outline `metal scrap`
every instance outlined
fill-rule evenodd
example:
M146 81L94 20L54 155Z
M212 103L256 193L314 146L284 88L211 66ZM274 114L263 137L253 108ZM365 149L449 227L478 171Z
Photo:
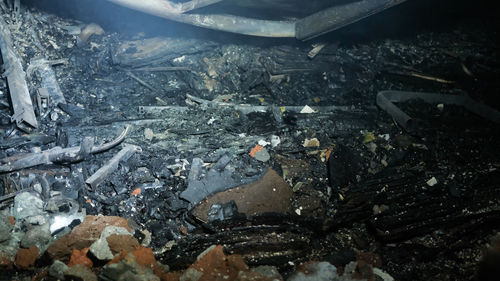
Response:
M54 71L50 65L64 63L68 62L65 60L49 61L45 59L37 59L31 61L29 66L26 71L29 77L35 69L37 71L41 79L41 88L46 89L49 94L51 99L54 103L54 107L61 103L63 104L67 103L64 96L57 81Z
M117 138L110 142L96 146L93 145L93 138L85 138L80 146L66 148L62 148L58 146L44 151L12 156L0 160L0 173L10 172L43 164L64 163L71 163L83 160L86 155L93 154L105 151L114 147L124 140L131 127L130 124Z
M427 103L435 103L448 104L462 106L468 110L482 117L490 120L496 123L500 123L500 112L486 105L473 100L471 97L464 93L457 95L450 95L431 93L396 91L382 91L377 94L377 105L392 116L395 121L402 127L408 131L412 131L414 125L410 116L397 107L394 103L396 103L419 99Z
M36 118L26 80L26 74L23 70L21 62L15 53L12 44L11 36L7 24L1 16L0 18L0 48L4 64L3 65L4 71L3 76L7 78L10 96L14 113L11 118L11 122L15 122L16 126L23 131L28 132L39 126Z
M140 152L142 151L141 147L135 145L129 144L124 144L124 147L103 166L99 169L85 181L92 189L96 188L99 184L103 182L110 174L118 169L118 166L121 161L126 161L132 157L136 152Z
M227 103L225 102L210 101L193 96L189 94L185 94L188 99L200 104L207 105L211 105L225 107L231 107L245 114L253 112L268 112L266 111L289 112L301 113L305 106L278 106L268 105L270 106L262 105L238 104ZM314 112L324 113L328 112L341 111L350 111L348 112L356 111L356 107L352 106L314 106Z
M308 56L311 60L312 59L318 55L321 51L327 44L325 43L317 43L312 45L313 48L309 51Z
M147 83L143 80L138 77L131 72L129 71L127 71L126 74L133 79L143 86L154 92L159 93L161 93L161 91L157 89L156 89Z

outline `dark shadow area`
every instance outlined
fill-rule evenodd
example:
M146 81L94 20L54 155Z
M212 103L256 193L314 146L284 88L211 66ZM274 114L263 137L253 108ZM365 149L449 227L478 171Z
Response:
M471 25L478 26L482 29L487 30L498 31L499 21L498 17L499 11L498 7L494 3L486 1L480 1L481 3L474 3L470 1L460 0L456 1L450 0L432 1L434 0L424 0L414 1L410 0L402 4L339 30L325 35L317 40L349 42L354 43L366 43L375 40L389 38L397 39L400 38L408 38L425 31L438 32L450 31L461 25Z
M448 0L439 1L425 0L415 1L411 0L396 7L316 39L314 40L332 41L348 43L360 43L385 38L396 38L412 36L424 30L440 31L449 29L460 24L469 24L482 25L486 29L495 29L498 25L498 8L490 2L484 1L479 4L463 0L456 1ZM125 36L132 36L138 33L145 33L147 37L161 36L174 37L187 37L204 38L219 41L226 43L234 42L259 45L288 44L297 40L292 39L263 38L219 32L178 23L152 16L123 7L114 4L104 0L24 0L23 4L33 7L67 18L73 18L87 23L94 22L100 24L105 30L116 31ZM238 1L234 4L220 4L200 10L199 13L229 13L256 18L271 17L290 19L298 16L289 4L282 1L271 1L267 0L251 4L253 8L248 8L249 3ZM312 1L311 6L311 11L332 5L330 1ZM302 2L295 7L295 11L304 11ZM347 1L334 1L339 4ZM261 10L255 7L262 4Z

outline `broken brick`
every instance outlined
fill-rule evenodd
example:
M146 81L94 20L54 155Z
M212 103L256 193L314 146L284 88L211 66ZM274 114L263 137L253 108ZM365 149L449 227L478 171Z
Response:
M140 245L136 238L133 237L129 235L123 235L113 234L106 238L108 245L110 249L114 256L115 255L123 251L130 252L128 253L133 252L136 248L140 246Z
M38 248L35 246L31 246L31 247L27 249L21 248L18 251L16 257L15 263L18 269L31 269L33 268L38 255Z
M99 238L103 229L108 226L112 226L123 227L130 231L131 230L126 219L115 216L93 216L89 215L81 224L75 227L71 233L63 236L51 245L47 250L47 252L52 259L57 259L65 261L68 261L71 254L74 249L81 249L90 247L91 244Z
M93 263L91 259L87 257L87 253L89 250L89 248L85 248L81 250L76 249L74 250L73 251L68 264L69 267L73 266L77 264L82 264L92 269Z

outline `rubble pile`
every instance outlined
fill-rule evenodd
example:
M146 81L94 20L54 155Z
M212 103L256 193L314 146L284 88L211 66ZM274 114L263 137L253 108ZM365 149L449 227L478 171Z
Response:
M379 19L396 14L424 13L410 3L313 42L240 37L192 29L150 31L146 19L142 31L119 29L129 26L123 19L110 26L96 18L86 21L69 16L76 12L60 10L58 16L38 2L26 1L16 10L14 1L0 1L0 40L4 79L0 79L0 280L422 280L496 280L500 211L499 105L492 94L498 91L499 55L491 40L497 32L491 24L487 29L473 18L434 28L410 27L402 34L389 32ZM124 12L125 19L137 12Z

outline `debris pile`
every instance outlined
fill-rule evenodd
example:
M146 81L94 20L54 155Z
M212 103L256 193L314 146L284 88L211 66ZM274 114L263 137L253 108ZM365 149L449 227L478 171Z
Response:
M496 261L500 197L499 106L490 95L499 91L498 49L488 39L496 32L477 24L459 24L438 30L415 29L402 36L377 30L360 42L352 29L312 44L279 40L246 41L239 37L189 34L173 36L171 31L121 33L104 24L51 14L40 3L0 1L0 45L4 70L0 85L0 276L37 280L346 280L458 280L496 274L490 263ZM398 13L415 13L414 6L400 5Z

